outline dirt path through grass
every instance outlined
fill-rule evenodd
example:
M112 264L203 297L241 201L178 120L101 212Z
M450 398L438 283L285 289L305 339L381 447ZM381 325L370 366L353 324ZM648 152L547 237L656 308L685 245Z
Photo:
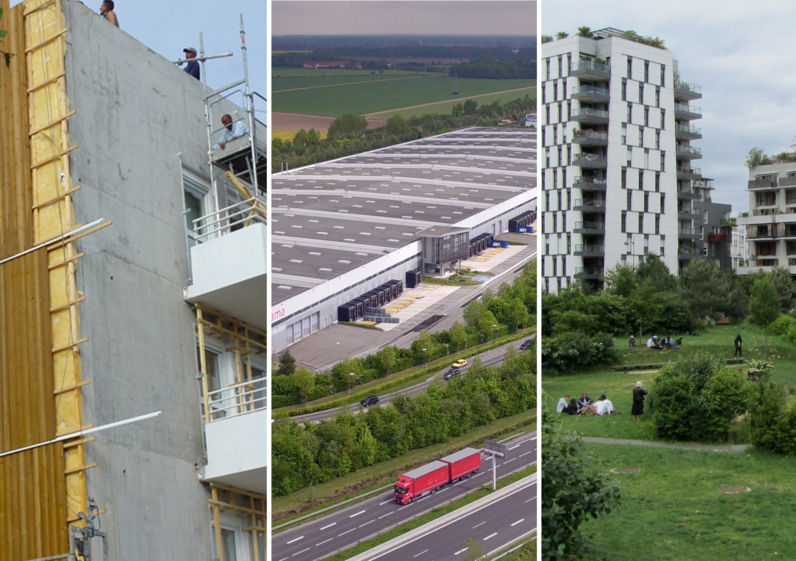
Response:
M371 113L363 115L367 118L374 116L387 114L423 107L428 107L447 103L451 103L452 100L448 99L443 101L434 102L405 107L386 110ZM501 94L517 92L529 90L535 90L537 86L526 87L520 88L470 96L461 97L453 101L474 99Z

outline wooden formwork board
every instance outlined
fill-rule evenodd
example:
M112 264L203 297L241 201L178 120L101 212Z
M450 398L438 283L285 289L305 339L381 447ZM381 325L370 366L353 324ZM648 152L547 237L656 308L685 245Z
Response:
M211 482L210 486L211 498L207 500L212 513L212 522L216 538L216 554L219 559L223 559L221 536L221 512L231 512L248 521L248 526L243 526L242 531L250 533L252 544L252 553L254 561L267 561L259 555L259 541L260 537L267 544L266 536L267 498L262 495Z

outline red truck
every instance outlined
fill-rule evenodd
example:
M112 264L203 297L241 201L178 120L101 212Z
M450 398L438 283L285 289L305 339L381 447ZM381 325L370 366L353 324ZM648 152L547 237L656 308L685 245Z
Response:
M481 457L480 451L472 448L468 448L410 471L400 476L399 480L394 487L394 502L405 505L426 494L435 492L444 485L467 477L480 469Z

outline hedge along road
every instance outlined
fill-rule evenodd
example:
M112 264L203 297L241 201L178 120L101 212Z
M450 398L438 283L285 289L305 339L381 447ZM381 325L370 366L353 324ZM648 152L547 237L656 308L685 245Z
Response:
M502 364L507 348L512 347L518 349L525 339L521 339L506 344L467 359L469 363L464 367L460 368L460 375L465 375L476 358L481 358L483 366L493 366ZM394 398L401 395L411 395L426 390L433 382L450 369L449 365L419 384L394 392L379 397L379 405L386 405ZM316 422L333 417L345 409L349 409L355 413L360 413L360 404L353 404L346 407L341 407L293 417L291 419L303 424L307 422ZM531 334L527 339L534 339L536 334Z
M475 475L466 480L447 485L435 494L427 495L403 507L394 502L392 489L386 492L341 510L278 534L272 537L272 560L277 561L315 561L337 553L418 517L423 514L469 494L488 484L492 475L491 458L482 455L481 470ZM508 454L504 460L497 462L498 478L502 477L536 463L537 434L535 430L504 442L508 448Z

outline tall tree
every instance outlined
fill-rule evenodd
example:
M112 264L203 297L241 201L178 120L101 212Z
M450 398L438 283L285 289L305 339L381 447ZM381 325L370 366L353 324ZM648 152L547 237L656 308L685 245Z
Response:
M768 358L768 327L779 317L781 310L780 298L775 286L770 278L764 278L755 282L752 288L752 295L750 301L750 311L749 320L755 325L765 328L765 357Z
M577 35L583 37L588 38L592 38L593 34L589 27L585 26L581 27L579 27L578 30Z
M683 270L680 276L680 290L682 297L688 304L695 318L700 319L725 315L730 307L729 298L733 291L732 280L731 276L721 270L715 261L703 259L693 259Z
M292 355L288 349L280 356L279 366L277 372L278 375L290 375L294 373L296 368L296 363L295 359Z

